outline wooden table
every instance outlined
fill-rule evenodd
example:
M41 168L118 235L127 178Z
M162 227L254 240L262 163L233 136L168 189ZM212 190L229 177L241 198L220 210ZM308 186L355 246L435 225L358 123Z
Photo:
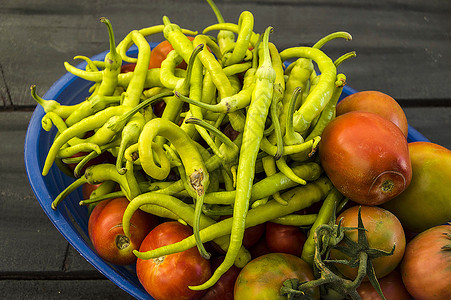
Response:
M43 95L55 81L65 73L63 61L73 62L74 55L91 56L108 49L107 33L104 25L99 22L99 17L104 16L112 21L117 41L122 39L129 31L161 23L164 14L173 22L185 27L201 31L205 27L216 22L214 15L204 0L179 1L169 0L78 1L58 0L2 0L0 4L0 133L1 164L0 199L0 293L12 299L127 299L128 295L104 277L77 253L53 226L39 205L29 185L24 166L23 145L28 122L36 105L30 94L29 86L36 83L38 94ZM378 90L389 94L399 101L406 113L409 124L434 142L451 149L451 87L449 83L451 72L451 2L440 0L370 0L314 1L290 0L282 1L268 0L254 1L216 1L226 21L237 22L240 13L247 9L255 15L255 32L262 32L270 24L276 29L270 38L281 50L290 46L311 45L326 34L343 30L352 34L353 41L333 41L323 48L333 59L354 49L358 56L345 62L339 70L347 75L348 85L358 90ZM149 41L160 41L163 35L155 35Z

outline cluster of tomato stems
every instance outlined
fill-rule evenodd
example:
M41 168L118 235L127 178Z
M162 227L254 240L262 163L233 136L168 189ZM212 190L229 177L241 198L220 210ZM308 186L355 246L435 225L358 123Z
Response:
M286 280L280 290L281 295L285 295L289 299L312 299L307 292L310 288L319 287L321 290L321 295L344 298L349 297L354 300L360 300L361 298L357 290L363 280L367 277L370 282L382 299L386 299L378 282L373 266L372 261L379 257L393 255L395 248L394 244L390 252L370 247L367 239L366 232L361 216L361 210L359 207L358 214L358 227L341 227L341 220L336 221L336 213L332 214L332 217L328 223L317 227L314 233L315 246L314 263L315 280L302 282L296 278ZM358 270L356 277L352 280L344 277L335 269L335 264L343 264ZM350 258L346 260L335 260L329 258L329 254L332 249L336 249L347 255ZM344 234L344 231L357 230L358 234L358 238L357 243Z
M107 18L100 18L108 27L110 48L102 63L83 56L76 57L86 61L86 71L65 63L66 70L79 77L97 83L90 89L91 95L84 102L69 106L40 98L32 85L32 96L46 111L41 124L48 132L54 126L59 130L47 155L42 174L47 175L54 161L61 170L66 170L67 163L77 163L74 173L76 180L56 197L52 204L53 210L68 195L85 183L102 184L91 195L79 203L86 205L125 195L131 202L124 214L123 229L129 236L129 221L134 211L140 209L164 218L179 220L192 226L194 234L183 241L144 253L134 252L138 258L149 259L186 250L196 245L203 257L210 257L202 243L213 241L226 251L226 258L207 282L190 288L202 290L211 286L234 264L242 268L252 257L242 245L244 229L268 221L312 227L301 258L318 267L323 278L298 286L329 284L333 281L320 257L325 251L321 243L335 241L342 235L342 228L327 225L342 197L324 175L314 155L323 129L335 117L335 107L347 78L335 70L345 60L356 55L350 52L333 61L319 49L334 38L352 39L347 32L336 32L321 39L312 47L293 47L280 52L268 39L273 27L268 27L262 35L253 32L254 17L248 10L241 13L238 24L226 23L212 1L208 1L218 18L218 23L206 28L202 34L181 28L163 16L163 24L130 32L116 47L112 27ZM159 69L148 69L150 47L145 37L161 31L173 47ZM113 153L117 164L103 163L84 169L86 163L106 151ZM323 200L319 214L301 216L293 213ZM352 262L370 266L371 255L362 250ZM227 122L239 135L233 140L222 133L219 127ZM151 104L165 100L165 108L161 117L155 117ZM120 73L123 60L137 65L132 73ZM139 49L137 58L127 57L127 51L135 43ZM178 181L166 181L173 169L178 175ZM204 33L219 29L218 40ZM183 60L187 62L187 71L175 68ZM299 58L285 69L282 62ZM209 150L194 140L199 135ZM238 73L244 74L242 87L236 77ZM348 291L352 285L344 282L341 291ZM221 176L226 190L217 189ZM232 218L218 221L217 217L232 214ZM318 65L321 75L315 73L313 61ZM182 111L183 103L190 104L187 112ZM253 183L261 171L265 177ZM79 152L89 153L84 156L73 158ZM213 104L217 92L221 101ZM194 205L181 199L192 198ZM91 137L84 137L89 131L95 131ZM118 183L121 191L113 191ZM195 35L189 40L185 34ZM342 250L357 248L353 245Z

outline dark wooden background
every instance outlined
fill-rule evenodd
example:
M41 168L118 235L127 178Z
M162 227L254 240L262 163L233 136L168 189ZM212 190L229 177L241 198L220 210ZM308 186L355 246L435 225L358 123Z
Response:
M110 19L114 28L117 41L123 38L129 31L161 23L163 14L183 27L200 31L217 20L204 0L154 0L150 1L128 0L117 1L97 0L70 1L66 0L1 0L0 5L0 149L0 295L13 299L125 299L129 296L100 274L73 249L52 225L40 207L29 186L23 160L23 144L29 119L36 105L30 95L29 86L36 83L40 95L44 94L54 81L65 73L63 61L71 61L75 55L91 56L108 49L107 33L104 25L99 22L99 17L104 16ZM356 50L357 57L344 63L339 70L347 75L348 85L358 90L378 90L389 94L400 102L406 113L409 123L433 142L451 148L451 54L451 2L444 0L376 0L366 1L356 0L276 1L216 0L227 22L237 22L240 12L250 10L255 16L255 31L262 32L269 24L276 29L270 38L281 50L290 46L311 45L326 34L341 30L351 32L353 41L334 41L324 47L325 52L335 58L348 51ZM155 35L149 41L159 41L163 36Z

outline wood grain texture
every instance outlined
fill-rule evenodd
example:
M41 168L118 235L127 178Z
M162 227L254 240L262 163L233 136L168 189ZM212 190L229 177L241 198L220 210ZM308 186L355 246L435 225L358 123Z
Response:
M237 23L240 12L247 9L255 14L255 31L262 33L268 24L276 28L270 39L282 50L290 46L311 45L326 34L340 30L349 31L353 36L353 42L334 41L323 48L333 59L346 52L356 50L357 57L343 64L339 70L348 76L349 85L359 90L379 89L398 99L449 100L451 86L446 84L451 70L451 57L448 52L451 47L451 2L439 0L423 1L293 1L216 1L226 21ZM112 21L117 41L124 37L129 31L162 23L161 17L166 14L174 22L184 27L200 31L207 26L216 22L215 16L205 1L177 1L171 0L135 1L59 1L55 0L37 1L1 1L0 6L0 61L1 70L0 86L3 105L35 105L29 94L29 86L36 83L40 95L44 93L52 83L65 73L63 61L71 61L75 55L92 56L109 48L105 26L98 21L99 16L106 16ZM159 42L163 36L159 34L148 39Z
M9 280L0 281L0 291L3 295L7 295L9 299L22 299L45 300L51 299L54 300L78 300L82 299L99 300L128 300L134 298L108 280L103 279L101 280L29 280L13 281Z

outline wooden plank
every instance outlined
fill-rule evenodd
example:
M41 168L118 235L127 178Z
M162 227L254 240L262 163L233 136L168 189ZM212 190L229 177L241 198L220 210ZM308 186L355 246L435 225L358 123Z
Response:
M26 299L43 300L52 299L77 300L81 299L102 300L112 300L119 299L123 300L134 299L134 298L107 279L102 280L4 280L0 281L0 291L2 295L6 295L11 299Z
M451 56L447 55L451 46L450 34L451 22L449 16L451 4L447 1L411 1L404 3L397 1L364 1L348 0L335 4L325 1L258 1L217 1L227 21L237 22L241 10L251 10L255 17L255 31L262 32L268 24L276 28L270 39L281 48L300 45L310 45L326 34L339 30L349 31L354 37L353 42L335 41L323 48L333 58L352 50L357 51L357 57L343 64L339 69L348 76L349 85L359 90L377 89L386 92L399 99L449 99L451 88L446 82L451 70ZM3 96L7 90L14 105L35 105L29 94L29 85L37 84L39 93L43 94L55 80L65 73L62 62L71 60L76 55L91 56L108 48L106 29L97 19L101 16L106 16L113 22L117 41L121 39L131 30L161 23L161 17L166 14L175 22L184 27L200 30L217 21L207 4L200 0L183 2L162 0L148 1L123 1L114 3L102 1L31 1L1 1L0 6L0 52L9 54L0 58L5 84L0 86ZM159 34L149 40L161 40L163 35Z
M449 107L437 106L439 107L430 107L426 108L422 107L405 107L403 108L406 114L409 124L421 133L432 142L436 143L445 147L451 150L451 108Z
M1 154L0 161L0 172L2 176L0 183L0 208L1 213L0 224L0 239L2 243L0 251L0 275L8 273L34 272L91 271L96 270L87 261L76 252L76 256L72 247L68 247L68 243L53 225L43 211L31 190L25 170L23 154L23 148L27 126L32 112L2 112L0 116L0 139L7 142L0 143Z
M3 243L0 247L0 255L2 259L0 265L0 272L15 271L53 271L61 269L67 244L65 240L53 226L42 210L31 189L25 171L23 152L24 139L31 112L9 112L0 114L0 138L3 142L1 144L0 171L2 178L0 185L1 197L0 239Z

